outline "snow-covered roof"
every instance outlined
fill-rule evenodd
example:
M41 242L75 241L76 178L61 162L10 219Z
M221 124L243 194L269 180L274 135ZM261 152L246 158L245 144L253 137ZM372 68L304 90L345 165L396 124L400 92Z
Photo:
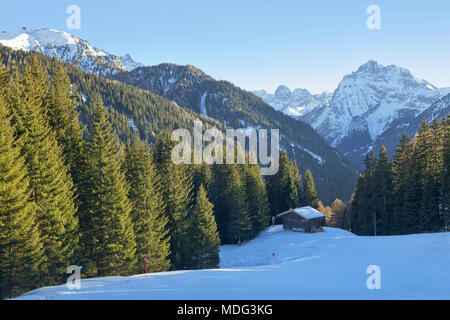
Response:
M310 206L306 206L308 207L296 208L298 209L292 209L276 216L279 218L289 213L295 213L307 220L309 220L319 218L325 218L325 215L321 213L315 209Z

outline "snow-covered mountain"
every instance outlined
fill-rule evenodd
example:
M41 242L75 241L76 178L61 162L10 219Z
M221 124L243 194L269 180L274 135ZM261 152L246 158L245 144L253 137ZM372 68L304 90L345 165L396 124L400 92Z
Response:
M154 66L143 66L136 62L129 54L119 57L93 47L86 41L61 31L51 29L25 30L14 33L0 32L0 43L15 50L36 51L75 65L82 70L146 90L172 101L199 114L206 116L232 128L269 128L280 129L281 136L280 147L288 152L289 156L297 161L300 171L311 170L315 176L317 189L323 201L330 204L335 198L348 199L353 189L357 173L348 161L327 144L311 127L284 114L276 111L256 95L241 89L226 81L218 81L192 65L183 66L167 63ZM129 126L136 131L136 122L129 119Z
M125 55L120 57L121 62L122 62L124 67L129 71L133 70L139 67L143 67L144 65L141 63L135 61L133 57L129 54L125 54Z
M40 52L48 56L55 57L62 61L74 64L84 71L104 76L108 76L114 74L119 71L128 71L142 65L138 63L128 54L122 57L117 56L100 49L94 47L86 41L62 31L47 28L34 30L26 30L25 28L18 32L12 32L0 31L0 44L10 47L16 50L35 51Z
M298 119L309 123L332 146L336 148L355 164L361 166L365 154L372 148L380 148L382 143L388 146L388 151L392 154L398 141L396 140L409 125L435 102L442 97L440 90L428 82L415 77L406 69L394 65L383 66L374 61L370 61L360 67L357 71L345 76L334 93L330 104L320 105ZM391 136L383 135L389 131Z
M252 91L254 94L260 97L275 109L295 118L304 115L320 105L329 105L332 97L332 93L326 92L320 94L314 95L305 89L296 89L292 92L287 86L282 85L277 88L274 94L270 94L263 90Z
M369 61L363 65L356 71L344 77L338 87L332 95L325 93L321 96L314 96L304 89L298 89L291 92L286 86L280 86L273 96L262 90L254 92L274 108L309 124L332 146L341 152L354 164L361 168L365 154L373 148L377 151L384 145L388 148L388 152L393 153L401 136L404 131L412 135L419 130L423 117L430 121L430 115L443 113L433 110L438 106L435 102L450 93L450 88L438 88L426 81L415 77L406 69L394 65L386 66L381 65L374 61Z
M323 136L333 146L337 146L355 133L361 133L368 134L372 142L389 127L393 120L406 114L415 116L427 109L434 102L441 97L439 90L426 81L415 78L408 70L393 65L385 67L374 61L370 61L351 74L345 76L333 96L331 105L318 108L305 115L304 119L308 120Z

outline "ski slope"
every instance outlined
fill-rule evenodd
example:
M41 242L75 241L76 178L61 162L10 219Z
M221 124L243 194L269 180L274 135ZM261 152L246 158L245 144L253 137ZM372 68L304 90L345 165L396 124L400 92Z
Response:
M282 299L450 299L450 233L412 235L408 236L374 237L360 237L340 229L326 228L323 233L307 234L285 231L279 226L267 228L258 238L240 246L226 245L221 247L221 268L213 270L179 271L149 274L147 278L143 275L127 277L113 277L82 279L80 290L69 290L66 285L41 288L22 295L19 299L182 299L190 300L241 299L273 300ZM381 289L368 290L366 283L371 274L367 274L367 268L372 265L379 265Z

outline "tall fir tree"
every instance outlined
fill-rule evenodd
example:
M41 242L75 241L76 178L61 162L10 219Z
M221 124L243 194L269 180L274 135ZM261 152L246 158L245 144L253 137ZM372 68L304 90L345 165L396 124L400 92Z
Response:
M437 229L441 227L439 206L440 204L439 197L440 193L440 182L437 178L439 169L438 162L439 155L434 153L438 152L437 140L434 135L437 128L436 122L431 126L424 120L421 128L416 136L415 152L417 161L417 168L418 182L420 183L421 193L421 202L420 211L421 215L419 223L419 231L437 231Z
M270 210L272 216L288 210L292 208L296 208L299 204L299 190L297 189L298 179L295 175L295 171L293 170L293 166L287 155L286 151L283 151L279 159L279 169L277 173L267 178L267 187L269 198Z
M450 118L448 117L444 119L442 124L444 133L443 136L443 161L442 184L443 216L444 224L449 230L450 226Z
M317 209L319 201L315 187L314 179L310 170L307 170L303 178L300 192L301 194L301 206L310 206Z
M375 223L376 219L374 207L374 182L373 175L376 162L376 158L373 148L370 153L367 154L364 162L365 164L365 169L358 179L356 187L350 203L351 211L351 228L354 233L361 235L374 235L375 231Z
M165 215L165 206L162 198L160 181L147 146L136 141L132 146L127 144L125 161L126 177L129 187L128 197L132 205L131 215L133 222L136 241L137 271L142 271L143 261L144 257L148 257L148 270L151 272L158 272L165 271L170 269L170 262L169 258L170 252L170 238L166 227L168 223L168 219Z
M251 237L254 238L269 225L270 219L270 210L268 202L268 197L265 182L260 173L260 167L256 164L245 164L243 168L244 190L246 199L247 209L251 223Z
M65 162L68 167L72 177L75 187L79 188L80 179L84 170L85 160L83 133L84 129L81 125L78 119L77 102L77 96L76 89L71 83L62 63L57 62L52 79L47 101L48 107L48 111L47 116L49 124L55 132L58 143L61 146Z
M215 164L212 168L214 178L211 188L211 197L213 204L220 236L222 243L231 244L239 243L249 239L251 235L251 220L245 203L246 198L244 188L244 184L241 175L241 171L237 165L227 165Z
M171 154L174 143L170 140L170 136L166 134L161 134L157 139L152 149L153 160L157 168L161 180L162 194L165 204L165 214L168 218L168 227L170 234L170 258L172 269L178 270L187 268L192 251L192 248L189 243L190 237L189 233L192 222L192 217L190 214L193 202L192 193L193 186L192 183L192 178L189 174L188 168L184 164L178 165L172 163Z
M200 164L193 164L189 166L192 170L193 192L194 198L196 197L198 189L199 189L201 185L203 185L208 195L209 192L213 177L212 175L211 166L204 163Z
M16 137L27 166L31 189L31 194L36 205L37 221L44 247L46 261L40 265L40 284L55 284L64 279L66 268L73 263L74 256L78 242L78 222L76 216L76 208L74 202L74 195L73 184L67 168L62 159L62 152L59 146L54 132L49 128L46 116L48 109L46 103L48 91L47 75L41 68L35 55L31 62L27 64L23 75L14 86L14 97L11 101L13 120Z
M392 187L392 176L391 167L386 149L383 145L375 165L373 177L374 179L374 196L375 198L373 202L376 218L376 226L377 234L384 235L388 235L393 233L392 226L393 228L392 205L391 201Z
M200 185L196 197L192 212L193 220L191 227L191 233L192 237L191 244L194 248L192 253L188 267L197 269L216 268L219 266L219 252L220 240L215 219L214 217L213 206L207 197L207 194L203 185Z
M419 181L419 172L417 168L417 160L415 154L415 148L412 140L404 133L401 139L396 152L392 160L391 168L392 184L392 208L393 212L392 229L392 234L405 234L419 232L421 223L420 211L422 192Z
M44 252L38 229L35 205L30 196L29 182L25 165L18 148L14 147L13 129L8 118L9 111L2 92L0 96L0 298L14 297L27 290L34 288L39 277L39 268ZM0 81L4 85L4 68L0 63Z
M84 254L83 259L87 275L103 276L110 275L129 274L136 266L135 254L136 246L132 220L130 215L131 205L127 197L127 187L124 174L121 170L120 162L117 156L117 149L111 129L111 125L108 121L108 113L101 100L98 96L94 101L93 110L92 137L87 149L87 155L88 161L82 184L85 194L83 198L85 202L80 204L80 226L82 234L82 247Z

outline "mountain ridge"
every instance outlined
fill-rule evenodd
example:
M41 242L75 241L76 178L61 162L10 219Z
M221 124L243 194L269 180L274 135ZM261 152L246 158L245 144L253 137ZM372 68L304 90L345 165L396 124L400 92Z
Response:
M0 31L0 44L14 49L15 50L34 51L42 53L48 56L58 58L59 60L77 65L81 70L103 76L107 76L120 71L125 71L142 65L134 60L129 54L119 57L97 48L91 45L88 41L81 39L75 35L71 35L65 32L49 28L44 28L33 30L28 30L24 27L21 31L13 32Z
M384 66L373 60L370 60L343 78L330 100L316 106L305 113L295 118L310 124L329 144L337 149L357 167L362 168L364 156L373 148L378 151L384 143L391 155L405 128L410 127L406 131L413 135L421 127L416 125L421 122L424 115L434 113L426 110L432 108L435 102L444 97L449 88L438 88L425 80L414 77L408 69L394 65Z
M336 194L345 199L349 199L356 177L356 170L335 150L327 145L323 139L308 125L273 109L264 100L250 92L239 88L224 80L217 81L196 67L188 65L184 66L173 64L166 63L155 66L141 67L128 72L120 72L110 76L110 78L155 93L175 102L179 105L192 110L200 114L206 115L234 128L249 129L280 129L281 149L286 150L290 158L295 159L302 173L309 169L313 172L320 195L324 201L329 202L334 200L330 194Z
M309 125L276 111L260 98L250 92L243 90L224 80L217 81L193 65L181 66L170 63L165 63L155 66L140 66L130 71L126 70L120 58L93 47L88 42L52 29L39 29L44 35L45 51L38 40L36 45L30 38L29 34L36 34L36 31L23 31L20 35L26 39L25 43L16 43L17 35L5 36L0 34L0 44L5 43L1 39L8 38L14 42L6 44L11 47L28 51L36 51L46 55L75 65L83 71L108 78L131 86L149 91L197 114L214 119L231 128L254 129L280 129L280 144L282 150L286 150L290 158L295 159L302 173L309 169L314 175L318 192L325 203L330 203L337 198L345 200L349 199L357 177L356 169L343 157L326 143ZM141 128L148 119L142 119L142 115L137 114L131 118L118 115L125 126L130 128L127 135L132 134L137 129L142 135ZM88 61L87 67L74 58L80 56ZM105 105L114 107L118 97L110 101L105 101ZM80 54L64 55L67 49ZM94 49L94 59L87 54ZM81 54L78 50L79 44L82 48ZM49 43L51 39L55 44ZM108 59L114 59L113 63Z

